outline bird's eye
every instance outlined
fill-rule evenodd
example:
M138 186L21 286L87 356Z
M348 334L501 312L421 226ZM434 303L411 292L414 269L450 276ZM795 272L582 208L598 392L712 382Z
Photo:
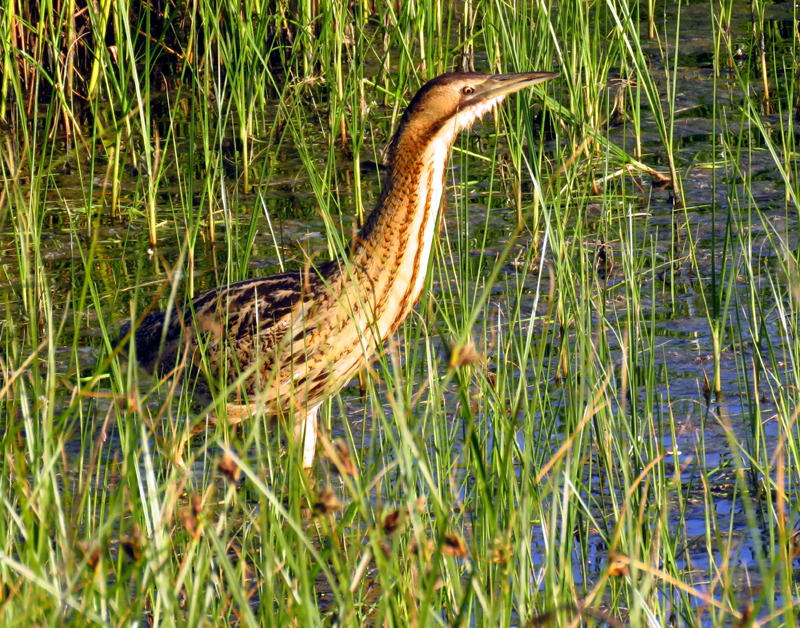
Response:
M468 85L462 88L462 94L466 95L470 95L474 93L475 90L474 87Z

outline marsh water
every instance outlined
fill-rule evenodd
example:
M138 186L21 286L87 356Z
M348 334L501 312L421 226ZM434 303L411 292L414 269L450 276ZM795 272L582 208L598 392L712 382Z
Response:
M640 396L633 373L627 405L674 420L677 431L663 438L667 459L684 484L685 511L672 513L688 537L682 557L687 567L705 571L710 559L704 544L692 545L692 535L705 535L710 503L738 541L734 558L744 581L760 550L753 544L734 476L736 468L750 466L733 444L754 439L753 416L760 416L768 439L778 440L774 386L791 386L795 338L780 333L782 308L790 307L791 294L781 261L798 247L797 209L787 197L784 180L756 125L742 113L743 91L733 75L747 64L746 56L727 76L713 77L714 42L708 38L708 6L700 4L683 8L676 81L674 136L685 207L675 205L675 192L637 169L609 180L564 210L570 233L580 233L570 250L577 256L606 247L613 259L600 292L605 318L620 329L631 314L625 285L639 281L643 298L637 323L651 326L651 355L642 355L642 365L651 363L659 383L654 395ZM148 181L141 168L131 165L122 172L120 212L111 212L102 197L107 174L102 167L93 173L71 159L51 178L41 248L54 304L69 303L68 294L82 284L85 257L94 240L93 268L107 278L99 316L114 327L129 316L129 297L135 291L140 304L165 303L164 282L180 260L190 227L180 206L187 194L166 174L158 190L159 243L152 248L141 208ZM230 268L238 279L301 267L308 253L327 254L326 225L303 161L288 143L270 157L274 162L269 181L243 194L233 131L219 146L229 170L221 173L214 206L221 207L213 243L205 229L198 232L191 272L194 294L224 283ZM483 272L487 275L498 252L514 237L513 253L504 265L486 312L509 307L501 286L515 283L520 265L512 261L536 246L538 260L527 275L531 300L522 304L523 311L537 308L537 322L547 313L549 287L552 252L541 237L515 236L516 214L511 204L494 201L487 218L487 185L495 164L471 163L466 180L457 157L448 173L449 194L465 194L477 239L488 233L487 246L463 254L487 257ZM725 289L731 297L723 325L720 393L706 390L706 378L712 378L714 349L706 300L712 281L719 281L722 267L728 268ZM337 414L331 426L333 438L354 432L368 441L372 436L357 384L343 390L349 428ZM353 231L356 190L352 160L337 154L338 199L343 232ZM645 113L639 137L642 162L666 175L666 156L653 119ZM370 126L365 146L383 146L390 135L391 112L378 101L369 103ZM764 127L800 128L788 102L762 102L758 115ZM380 158L366 149L362 154L361 195L368 209L379 196L381 172L371 165ZM88 367L101 355L98 312L89 307L81 314L98 320L81 335L80 354ZM618 121L601 129L611 142L633 154L637 141L633 125ZM7 237L0 253L6 291L19 285L13 239ZM326 122L310 115L308 136L315 163L323 163L331 157L319 126ZM602 572L608 552L598 537L591 537L585 562L590 574ZM773 5L769 21L788 38L795 23L789 3ZM492 133L491 119L476 127L461 146L480 152L482 136ZM758 268L758 280L749 283L739 245L745 241ZM193 148L180 124L172 126L177 153L188 158ZM558 133L550 133L543 148L554 160L568 151ZM608 336L608 351L616 363L627 349L621 337ZM722 152L735 151L742 136L748 144L736 171ZM555 410L571 402L558 385L547 387ZM642 259L634 275L626 274L622 260L633 251ZM433 291L438 299L450 298L441 283L448 279L434 270ZM762 361L769 376L754 382L745 369ZM464 225L447 213L444 234L454 234ZM647 44L656 69L663 51L654 41ZM544 539L532 538L533 553L543 561ZM208 200L197 191L197 216L208 211ZM699 466L714 484L705 487L696 481ZM227 244L252 242L248 256ZM62 369L70 368L71 346L64 346ZM745 33L750 21L743 18L732 27ZM666 87L670 78L654 68L659 84ZM479 337L490 323L481 319L474 333ZM153 101L166 101L168 93L152 93ZM593 168L591 177L603 177L602 166ZM772 451L776 442L752 444ZM154 120L166 130L170 117ZM775 301L776 285L787 301ZM189 278L185 276L180 291L188 292ZM663 47L675 49L669 36ZM764 314L754 321L754 309Z

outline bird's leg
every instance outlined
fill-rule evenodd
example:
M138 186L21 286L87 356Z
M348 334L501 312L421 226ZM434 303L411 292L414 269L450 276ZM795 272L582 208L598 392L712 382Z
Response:
M300 418L295 422L293 435L295 444L302 443L303 461L303 468L310 469L313 465L315 456L318 433L318 420L319 404L309 411L304 417Z

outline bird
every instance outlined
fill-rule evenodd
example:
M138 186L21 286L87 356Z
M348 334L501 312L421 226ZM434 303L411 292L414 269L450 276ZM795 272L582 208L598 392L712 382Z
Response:
M195 298L186 307L151 313L122 324L116 344L134 353L136 362L148 373L165 378L180 377L198 403L211 403L215 395L226 394L227 417L233 424L259 412L283 419L292 428L294 444L302 450L303 468L312 468L317 447L319 409L322 402L345 386L407 318L422 293L430 256L441 225L440 208L445 192L445 172L449 153L457 135L502 102L508 95L559 76L552 71L503 74L456 72L441 75L425 83L410 101L386 150L386 175L378 201L342 257L291 272L244 280L215 288Z

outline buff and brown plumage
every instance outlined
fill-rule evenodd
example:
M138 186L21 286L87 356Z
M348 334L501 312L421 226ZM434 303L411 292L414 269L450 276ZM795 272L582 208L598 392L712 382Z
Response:
M217 390L228 389L228 417L236 421L258 412L294 418L295 438L303 445L303 465L311 467L316 449L318 409L321 403L347 383L411 312L422 291L432 247L438 232L438 216L444 189L445 169L450 149L458 133L503 100L506 95L554 78L558 74L542 72L504 75L457 73L442 75L426 83L410 102L390 143L387 156L387 174L380 199L357 236L347 257L304 270L247 280L216 288L198 297L182 311L173 311L167 321L164 313L151 313L138 322L133 333L136 359L146 371L162 376L181 376L197 400L209 403ZM130 323L122 326L120 338L130 337Z

